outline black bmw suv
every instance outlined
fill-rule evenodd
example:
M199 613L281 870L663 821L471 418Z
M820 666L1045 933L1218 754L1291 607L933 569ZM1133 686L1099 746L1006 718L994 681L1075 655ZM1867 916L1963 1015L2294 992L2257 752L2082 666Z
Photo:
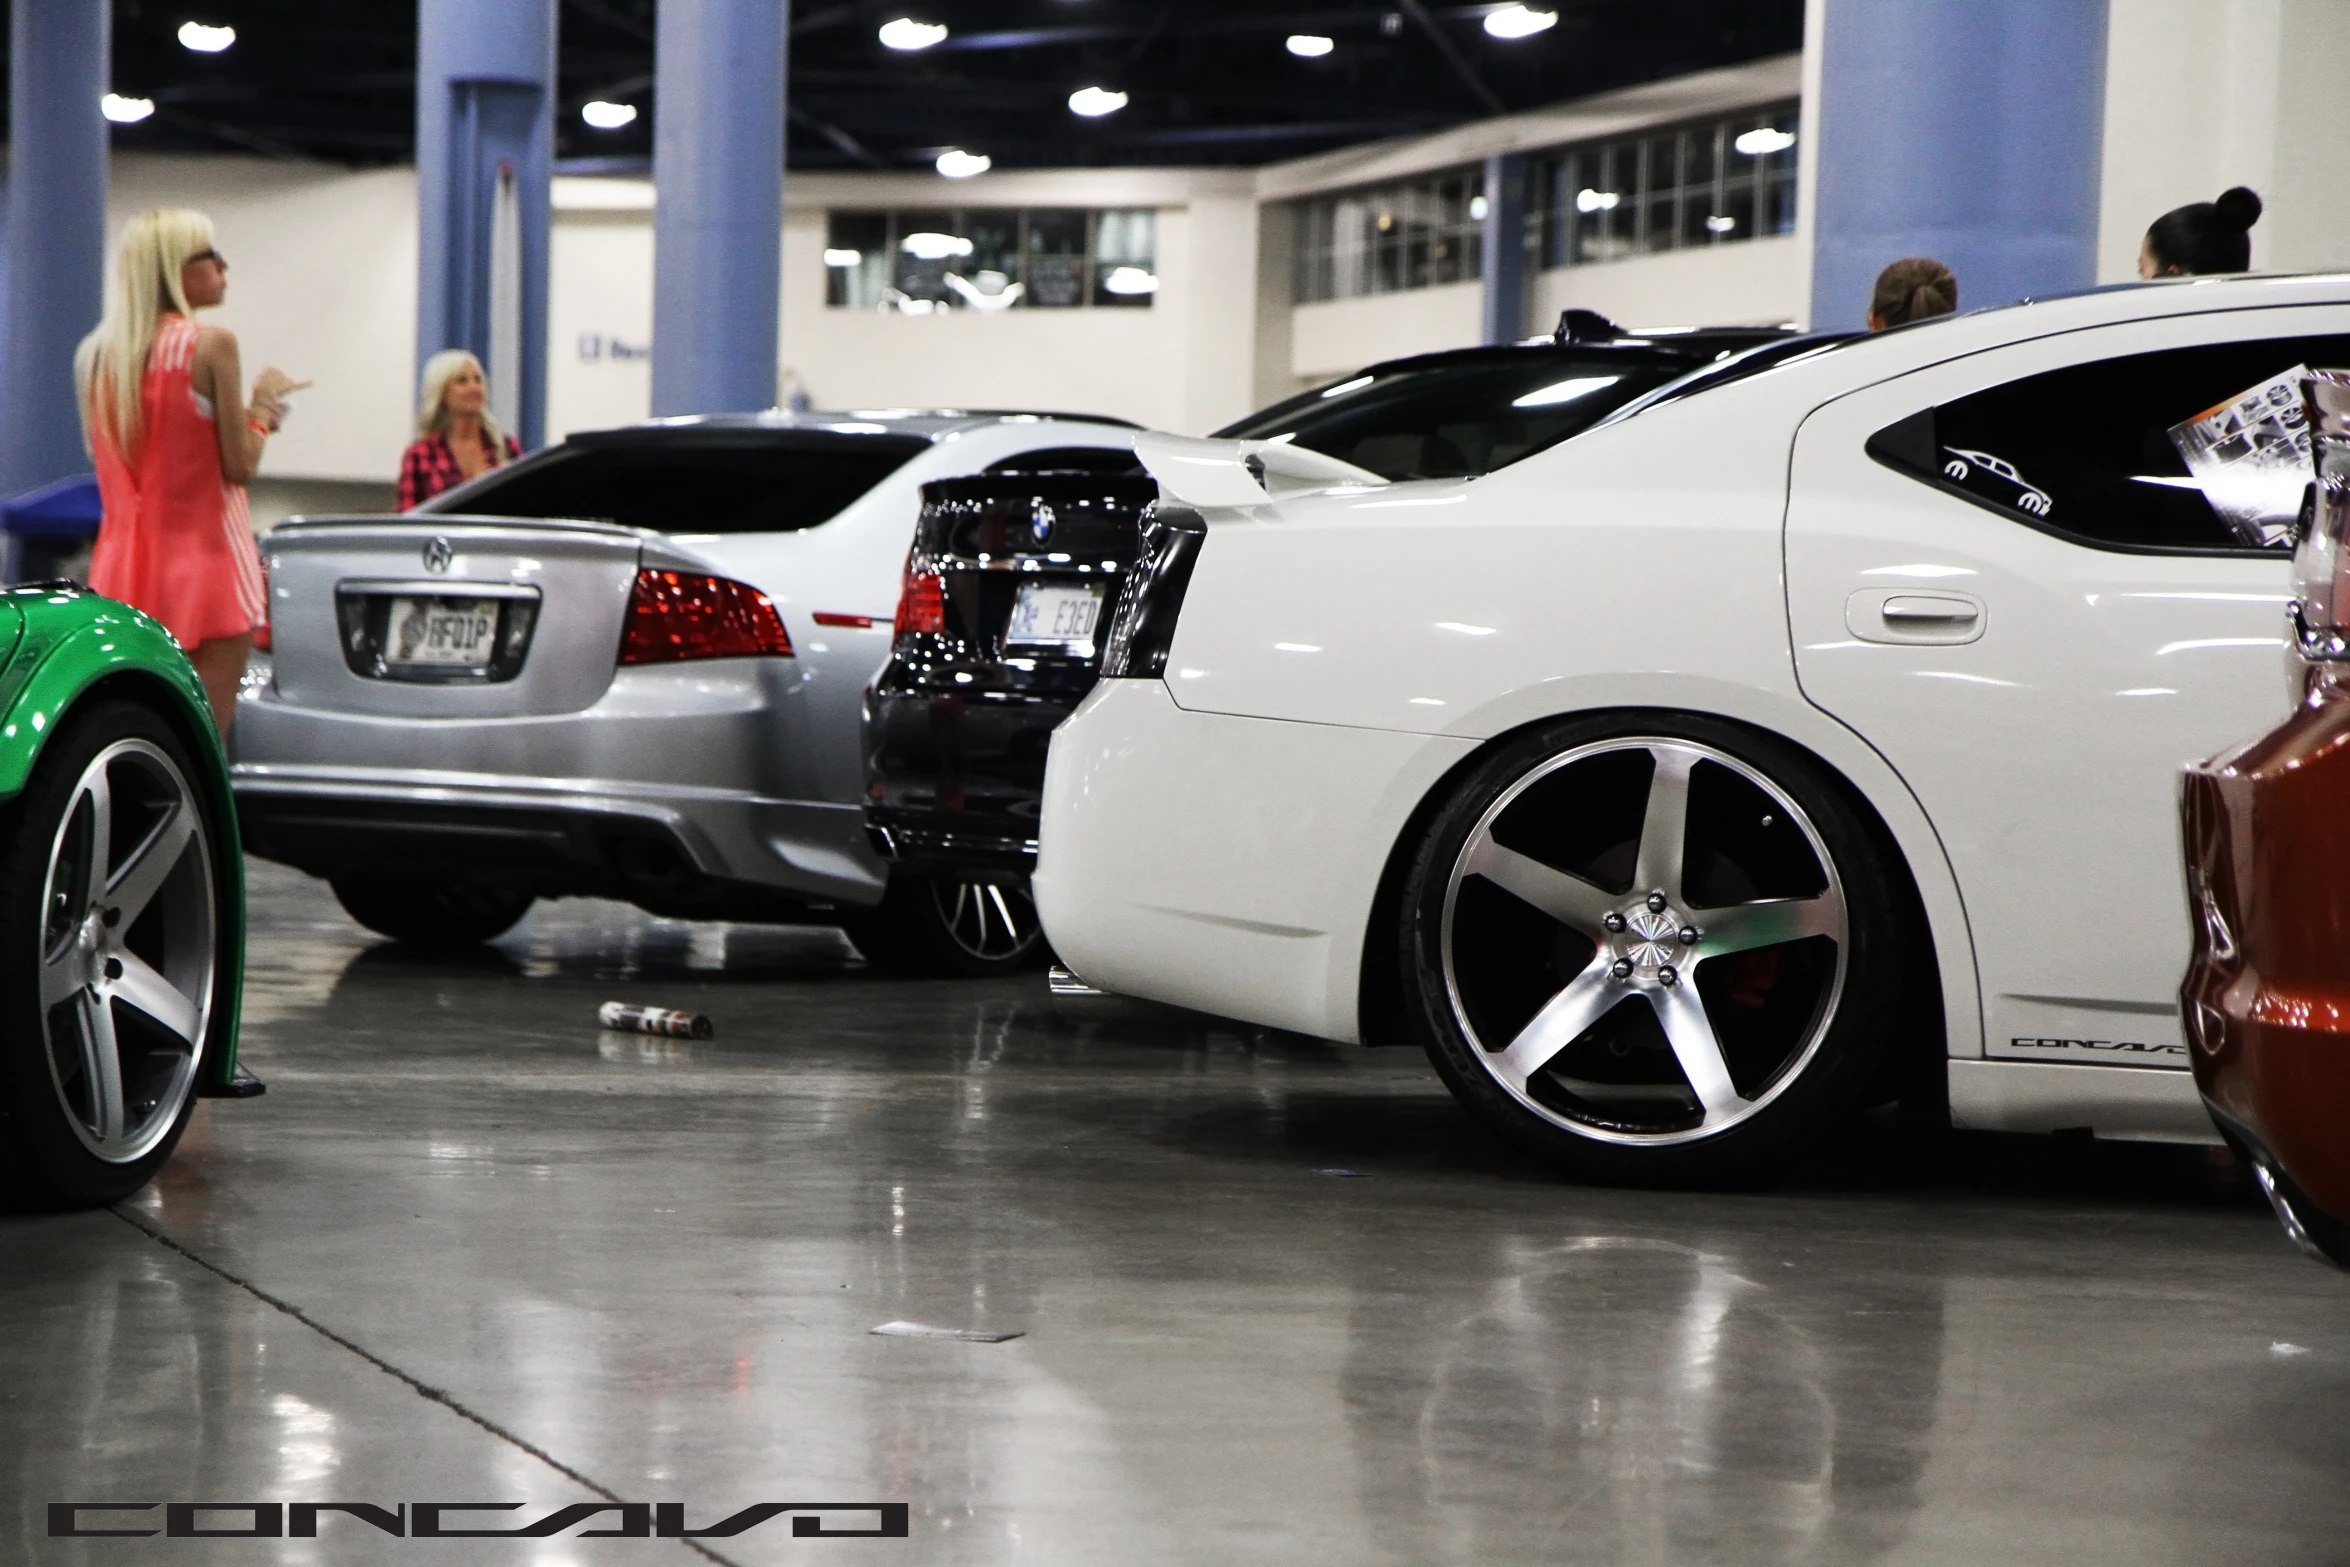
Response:
M864 733L867 831L898 868L884 915L930 946L928 966L973 976L1008 971L1043 956L1041 930L1025 886L1034 858L1049 734L1095 683L1100 647L1159 490L1136 463L1092 451L1030 454L1020 467L928 484L898 606L892 658L866 694ZM1293 442L1395 480L1475 477L1568 438L1635 400L1711 367L1793 355L1821 342L1775 328L1718 328L1634 336L1587 312L1569 311L1553 338L1395 359L1285 400L1215 433L1220 437Z

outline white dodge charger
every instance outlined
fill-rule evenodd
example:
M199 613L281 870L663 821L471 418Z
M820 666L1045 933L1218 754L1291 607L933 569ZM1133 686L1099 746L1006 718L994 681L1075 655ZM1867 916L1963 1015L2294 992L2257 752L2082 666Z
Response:
M1163 490L1154 530L1108 634L1103 680L1052 741L1035 890L1050 940L1071 968L1099 987L1344 1041L1421 1043L1467 1106L1545 1156L1603 1179L1704 1182L1755 1167L1865 1103L1943 1093L1959 1126L2208 1141L2175 1009L2190 937L2174 810L2178 767L2262 730L2283 713L2289 530L2307 468L2297 402L2271 389L2296 367L2350 365L2350 277L2209 278L2109 289L1723 360L1482 478L1388 482L1287 441L1140 440Z

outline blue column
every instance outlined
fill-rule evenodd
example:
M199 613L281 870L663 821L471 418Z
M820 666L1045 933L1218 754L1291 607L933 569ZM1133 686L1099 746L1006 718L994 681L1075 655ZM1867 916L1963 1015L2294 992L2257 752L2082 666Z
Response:
M2095 277L2107 23L2107 0L1825 0L1820 97L1803 132L1818 137L1811 323L1817 329L1860 327L1876 273L1893 260L1916 254L1940 259L1956 273L1962 309L2091 285Z
M1511 343L1526 335L1526 265L1525 234L1528 205L1528 160L1524 154L1498 154L1485 158L1483 183L1486 211L1481 223L1482 289L1482 342L1489 344Z
M0 246L0 420L0 498L91 468L83 446L72 378L72 359L78 342L100 319L106 249L107 127L99 106L108 81L110 6L86 0L13 0L10 34L10 118L4 240Z
M652 411L656 416L765 409L776 402L788 0L662 0L657 18L654 161L656 191Z
M556 0L418 0L417 153L419 208L418 366L434 352L457 346L471 350L493 369L493 402L518 412L517 437L529 448L544 442L550 196L556 69Z

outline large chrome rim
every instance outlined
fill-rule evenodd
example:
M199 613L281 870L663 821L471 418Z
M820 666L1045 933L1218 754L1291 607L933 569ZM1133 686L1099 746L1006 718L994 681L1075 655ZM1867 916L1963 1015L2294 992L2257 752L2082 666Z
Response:
M1450 870L1443 916L1442 957L1450 1004L1480 1066L1527 1110L1575 1134L1616 1143L1660 1145L1719 1135L1755 1115L1799 1078L1831 1026L1847 969L1847 910L1840 873L1807 814L1771 779L1722 750L1670 737L1607 739L1563 753L1518 781L1483 813Z
M1041 934L1041 923L1031 899L1023 889L990 883L935 880L930 883L930 894L939 922L957 948L974 959L1005 963L1030 951Z
M133 738L113 742L89 763L73 790L51 847L43 898L39 992L51 1079L68 1124L90 1154L111 1164L131 1163L151 1152L171 1130L194 1088L213 1003L216 958L213 859L201 808L187 780L169 756L151 742Z

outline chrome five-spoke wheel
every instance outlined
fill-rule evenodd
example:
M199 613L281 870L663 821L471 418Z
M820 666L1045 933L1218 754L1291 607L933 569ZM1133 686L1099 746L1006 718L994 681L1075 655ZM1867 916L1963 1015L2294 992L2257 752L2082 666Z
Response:
M75 713L53 736L12 810L0 877L0 977L9 1017L0 1045L0 1083L12 1163L50 1198L80 1205L113 1201L137 1189L163 1163L185 1125L211 1054L233 969L225 968L223 894L217 821L182 737L151 708L114 699Z
M1606 1177L1668 1180L1722 1176L1851 1108L1882 1046L1881 985L1872 973L1861 1020L1852 1019L1859 925L1897 926L1878 859L1848 807L1797 757L1763 738L1705 732L1555 733L1548 743L1507 753L1471 780L1443 814L1415 870L1407 957L1439 1067L1467 1104L1544 1153Z

